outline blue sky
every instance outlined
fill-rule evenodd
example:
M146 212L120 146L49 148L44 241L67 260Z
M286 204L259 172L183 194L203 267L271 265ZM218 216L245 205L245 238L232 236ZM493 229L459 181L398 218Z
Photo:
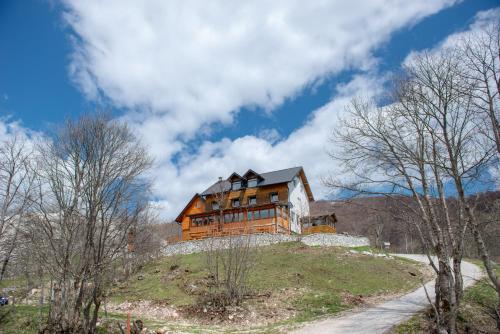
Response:
M15 121L27 129L44 132L67 118L98 109L105 109L131 123L149 146L157 161L155 195L171 216L194 191L200 191L216 177L253 168L262 172L291 165L304 165L318 198L323 195L319 180L326 173L335 170L324 156L320 162L312 163L293 156L288 151L308 151L302 156L319 156L326 147L308 148L307 141L314 143L319 139L313 125L336 115L347 97L355 93L373 95L388 82L383 78L397 69L410 52L435 47L450 35L468 29L478 13L498 7L500 2L491 0L441 1L421 1L421 5L394 5L393 9L374 6L361 11L356 4L332 6L330 14L313 7L300 10L300 2L278 2L272 9L259 1L242 9L224 3L219 9L173 4L163 9L161 2L146 1L140 9L134 3L109 1L105 6L93 1L4 1L0 1L0 116L5 124ZM302 40L303 49L297 46L296 39ZM227 28L218 24L223 21Z

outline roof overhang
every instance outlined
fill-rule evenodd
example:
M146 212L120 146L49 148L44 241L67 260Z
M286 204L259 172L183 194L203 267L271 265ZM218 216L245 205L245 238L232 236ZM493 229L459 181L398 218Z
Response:
M314 198L308 181L303 168L301 168L298 174L301 178L306 191L306 193L310 202L314 201Z
M179 225L182 221L182 218L187 210L194 202L200 196L197 192L191 199L181 212L177 217L175 220Z

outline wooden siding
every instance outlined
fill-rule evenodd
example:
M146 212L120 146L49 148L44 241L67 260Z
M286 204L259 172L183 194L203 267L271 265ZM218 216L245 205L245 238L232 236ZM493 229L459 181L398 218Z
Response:
M192 202L190 206L185 212L182 218L181 227L182 225L182 232L183 236L185 231L189 230L190 226L190 220L189 216L195 214L197 214L205 212L205 204L202 198L198 197Z
M303 228L303 234L326 233L336 233L336 228L328 225L318 225L320 226L315 226L307 227Z
M221 229L218 223L214 223L202 226L192 226L191 222L191 218L196 217L201 217L218 213L212 209L212 203L217 200L215 195L209 195L204 199L200 197L196 198L184 212L181 219L182 231L182 240L186 240L197 239L217 235L224 235L236 233L290 233L290 224L287 210L283 206L288 203L288 187L287 183L273 185L253 188L245 188L235 191L231 191L224 196L225 201L222 206L224 213L233 212L244 212L245 217L244 221L236 222L224 223ZM280 210L280 217L267 218L247 221L246 212L250 210L258 210L268 208L275 208ZM248 198L252 196L255 196L257 201L256 205L248 205ZM232 208L232 201L235 199L239 199L240 203L240 208ZM271 193L278 193L278 203L271 202Z
M281 184L267 186L254 188L247 188L235 191L231 191L224 196L223 209L232 209L232 200L239 199L241 206L248 206L248 198L252 196L256 196L257 202L256 206L264 205L271 203L270 196L274 192L278 193L279 202L285 205L288 201L288 187L286 183ZM208 212L212 211L212 202L217 201L215 195L209 195L206 199L204 204L205 212Z

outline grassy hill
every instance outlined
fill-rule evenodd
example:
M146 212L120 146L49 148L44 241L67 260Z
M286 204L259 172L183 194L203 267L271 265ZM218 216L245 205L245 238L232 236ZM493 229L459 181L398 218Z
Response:
M206 258L204 254L195 254L163 258L157 261L150 263L127 281L113 287L110 297L112 304L117 305L124 304L128 306L135 304L143 305L132 312L147 319L148 311L143 307L144 301L149 301L149 306L154 310L158 305L177 311L179 320L192 320L205 326L222 325L227 329L251 326L259 328L276 326L310 320L319 316L336 313L353 307L360 304L373 302L382 297L409 290L418 286L422 276L419 265L406 260L384 258L354 253L342 248L308 247L300 243L285 243L256 249L254 255L256 259L249 280L249 284L251 292L240 308L235 308L234 313L222 318L201 312L192 311L209 285L208 272L205 268ZM162 321L177 321L168 314Z
M376 302L389 296L413 289L419 285L423 276L420 265L406 260L365 255L349 249L329 247L309 247L299 243L284 243L252 250L255 261L249 280L250 291L243 304L222 315L215 315L200 305L202 297L209 288L210 283L205 254L195 254L162 258L148 264L127 280L116 284L112 287L107 308L107 323L115 324L117 320L123 321L127 310L134 319L141 318L149 328L166 328L191 333L254 331L259 332L278 332L295 324L325 315L337 313L361 305ZM39 312L35 306L18 306L1 333L35 333ZM112 332L102 329L102 333Z

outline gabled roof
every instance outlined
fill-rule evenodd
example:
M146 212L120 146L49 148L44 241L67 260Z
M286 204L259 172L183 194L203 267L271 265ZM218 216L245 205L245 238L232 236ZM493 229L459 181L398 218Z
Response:
M243 180L245 179L238 174L234 172L235 173L233 173L228 177L227 181L231 182L237 180Z
M180 224L182 221L183 216L186 211L194 202L200 195L197 192L191 199L181 212L177 217L175 220L176 222Z
M251 170L247 171L245 175L250 171L260 176L262 180L258 183L258 187L277 184L286 183L292 181L295 176L299 175L301 178L305 188L307 194L310 201L314 200L310 187L302 167L294 167L290 168L281 170L258 174ZM201 194L202 196L207 195L213 194L220 191L220 186L218 181L208 188ZM231 189L231 185L228 180L224 180L222 184L223 191L228 191ZM239 175L233 172L232 177L234 174Z
M263 180L263 178L262 176L251 169L249 169L243 176L243 178L247 180L251 179L256 178L260 180Z

